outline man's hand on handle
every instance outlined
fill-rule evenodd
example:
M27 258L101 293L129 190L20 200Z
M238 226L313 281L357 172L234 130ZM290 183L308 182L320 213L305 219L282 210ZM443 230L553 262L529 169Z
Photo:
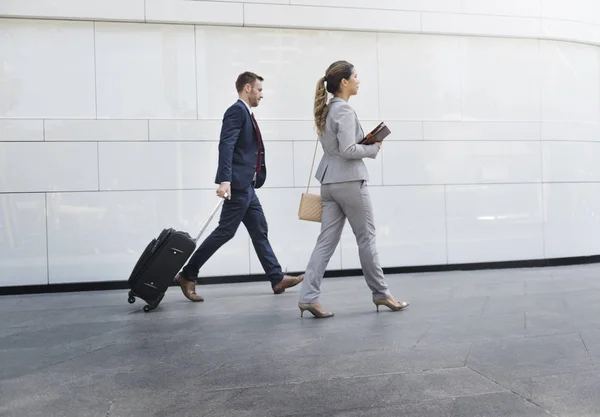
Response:
M223 183L221 184L220 184L216 192L216 193L219 197L224 198L231 199L231 187L229 183Z

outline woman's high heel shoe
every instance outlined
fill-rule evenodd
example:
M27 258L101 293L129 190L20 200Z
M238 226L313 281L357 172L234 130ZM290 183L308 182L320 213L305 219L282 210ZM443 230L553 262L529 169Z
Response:
M377 299L373 298L373 301L376 306L377 312L379 312L379 306L385 306L389 308L393 311L399 311L404 309L410 305L410 303L405 301L400 302L396 300L393 296L391 296L385 299Z
M301 312L301 317L303 317L303 312L308 311L313 314L314 318L326 318L334 316L334 314L330 312L325 311L319 303L299 303L298 306Z

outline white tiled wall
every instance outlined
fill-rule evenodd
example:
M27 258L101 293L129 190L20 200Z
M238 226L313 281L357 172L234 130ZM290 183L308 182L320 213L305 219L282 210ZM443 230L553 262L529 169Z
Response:
M49 283L100 281L126 279L139 255L151 238L165 226L196 233L213 208L213 190L196 190L190 191L168 190L164 191L142 191L124 192L120 191L47 194L48 278ZM249 270L249 255L248 236L243 229L239 234L209 261L201 272L203 276L210 275L247 274ZM32 215L30 211L16 211L13 217L24 224ZM25 265L17 265L6 271L12 275L12 284L18 283L18 273ZM30 261L25 247L22 247L22 264ZM41 273L39 281L47 282Z
M195 88L196 78L194 57L195 51L194 27L185 25L153 25L141 24L95 23L96 90L97 117L101 119L153 119L157 118L178 119L197 119Z
M61 191L77 191L98 190L98 160L97 143L89 142L28 142L0 142L0 193L40 192Z
M43 284L47 283L48 260L47 252L46 215L46 196L42 193L0 193L0 274L2 286L13 286Z
M96 112L95 94L94 35L94 24L90 22L66 22L17 20L3 19L0 22L0 46L2 65L0 71L2 82L2 90L0 96L0 112L2 118L95 118Z
M540 259L544 257L543 243L542 184L531 184L455 185L446 185L446 207L448 258L448 263L460 263L533 259Z
M217 202L214 183L221 117L236 97L234 82L238 73L249 69L264 76L264 99L255 111L266 143L267 182L259 194L268 219L271 241L284 269L303 271L315 243L320 225L297 220L298 203L307 183L316 137L311 118L316 81L332 61L345 58L355 64L361 80L360 94L351 101L367 131L383 119L393 131L376 160L368 160L380 258L385 267L530 259L599 254L600 169L600 48L589 44L600 41L600 6L591 1L526 0L501 2L484 0L263 0L259 1L127 0L98 2L90 0L0 2L0 23L0 273L0 286L126 279L144 246L165 227L176 227L194 235ZM200 276L261 273L261 268L244 228L207 263ZM351 269L360 267L353 234L348 226L328 268Z
M383 177L384 185L432 185L455 184L517 183L539 182L541 178L540 142L530 141L404 141L394 142L390 141L383 152Z

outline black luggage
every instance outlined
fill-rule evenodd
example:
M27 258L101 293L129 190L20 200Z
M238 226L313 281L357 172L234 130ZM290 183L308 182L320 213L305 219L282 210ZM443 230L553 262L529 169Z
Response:
M170 228L163 230L160 235L149 243L136 263L128 280L130 290L128 294L128 303L133 304L137 297L143 300L148 304L143 307L143 312L148 312L157 308L164 296L167 289L173 282L174 277L181 269L195 250L197 242L223 203L224 199L219 199L218 203L205 223L196 238L192 239L188 233Z

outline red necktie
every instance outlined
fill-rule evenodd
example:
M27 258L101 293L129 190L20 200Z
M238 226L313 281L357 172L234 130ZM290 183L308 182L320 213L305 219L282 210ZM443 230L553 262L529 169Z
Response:
M258 152L256 172L257 173L260 171L261 167L261 154L262 140L261 133L253 113L251 113L251 117L254 125L255 130L257 134L258 144Z

